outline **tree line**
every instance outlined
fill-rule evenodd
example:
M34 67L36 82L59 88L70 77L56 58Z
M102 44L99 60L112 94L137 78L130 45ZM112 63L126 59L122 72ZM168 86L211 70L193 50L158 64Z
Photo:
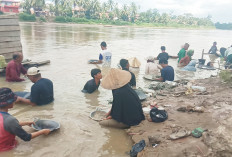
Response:
M218 29L228 30L232 30L232 23L221 23L217 22L216 24L215 22L215 27Z
M156 9L151 9L143 12L139 12L140 7L133 2L129 5L125 4L122 6L112 0L109 0L106 2L101 3L99 0L53 0L53 4L46 5L44 0L24 0L21 6L23 7L24 11L29 14L31 13L30 10L32 7L36 11L48 10L49 12L53 12L56 16L82 18L98 20L103 20L114 21L118 20L133 23L148 23L168 25L175 25L194 26L198 27L205 26L214 27L214 23L211 20L212 16L208 16L204 18L199 18L195 17L191 14L187 13L182 15L174 15L171 13L161 13Z

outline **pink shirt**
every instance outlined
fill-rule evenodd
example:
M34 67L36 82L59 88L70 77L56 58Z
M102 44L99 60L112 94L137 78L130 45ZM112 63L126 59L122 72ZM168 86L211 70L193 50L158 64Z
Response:
M11 82L20 82L25 80L23 79L21 79L20 76L21 73L25 75L27 72L27 71L23 66L21 63L17 63L13 60L11 60L8 64L6 68L6 81Z

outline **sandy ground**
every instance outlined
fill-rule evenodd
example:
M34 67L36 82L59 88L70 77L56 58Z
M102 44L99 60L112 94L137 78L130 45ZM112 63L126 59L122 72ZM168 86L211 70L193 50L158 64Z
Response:
M132 140L136 143L143 139L146 141L146 146L144 150L137 155L140 157L198 157L204 156L217 157L232 157L232 115L231 117L232 109L232 86L221 82L219 78L207 78L209 79L195 80L194 85L203 86L207 88L207 93L203 93L195 92L189 95L184 94L178 97L173 95L173 93L181 93L182 91L186 91L186 87L182 86L178 86L171 91L161 91L167 96L156 96L156 98L150 98L143 103L143 106L147 106L152 102L157 102L158 106L163 106L168 113L168 119L161 123L156 123L145 120L138 126L132 127L126 132L131 133L138 133L132 136ZM199 127L209 130L204 132L202 137L196 138L190 135L186 137L175 140L170 140L169 136L172 132L181 128L185 128L190 131L191 131ZM176 110L180 107L186 107L188 106L199 106L203 107L204 111L203 113L195 112L181 112ZM160 142L157 147L152 147L149 143L148 136L153 136ZM145 117L149 117L148 113Z

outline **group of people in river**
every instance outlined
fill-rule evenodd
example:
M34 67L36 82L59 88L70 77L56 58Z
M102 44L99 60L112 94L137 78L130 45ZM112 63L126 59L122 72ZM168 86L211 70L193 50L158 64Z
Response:
M19 137L25 141L29 141L38 136L44 134L46 135L50 133L50 129L45 129L29 134L21 127L27 125L31 125L35 122L19 122L18 120L8 113L8 110L14 106L14 103L22 103L34 106L46 105L54 101L53 84L51 80L42 77L40 71L37 67L32 67L27 70L22 66L23 54L21 53L15 53L12 60L6 65L6 81L11 82L20 82L25 80L19 76L22 74L30 79L34 83L31 88L31 92L27 93L14 92L8 88L0 88L0 151L4 151L9 150L15 147L17 143L15 136ZM127 128L131 126L137 125L145 118L140 100L137 94L134 90L136 86L136 78L134 74L130 69L130 62L126 59L122 59L119 61L120 69L114 68L110 68L107 74L103 77L100 69L96 68L92 69L91 72L92 79L86 82L82 91L82 92L91 94L98 89L100 84L104 89L112 90L113 100L112 106L105 119L98 123L103 126L119 128ZM191 71L195 70L196 61L191 59L194 53L194 50L188 50L189 45L187 42L175 57L171 56L166 52L166 47L161 45L161 52L157 57L147 56L147 63L145 69L145 74L158 76L154 80L163 82L168 81L174 81L175 74L173 67L168 64L169 57L178 58L178 66L183 67L183 70ZM103 53L100 53L98 61L92 63L96 64L102 64L102 68L111 66L112 54L107 48L107 44L103 41L100 45ZM232 60L232 45L227 49L220 49L221 56L225 57L228 67L231 68ZM214 42L209 52L210 55L218 56L216 42ZM159 64L154 63L157 59ZM212 56L212 63L214 61ZM161 72L160 76L157 75ZM212 66L211 63L208 65ZM2 61L1 56L0 59Z
M34 83L31 88L31 92L14 92L9 88L0 88L0 152L9 150L15 147L17 143L15 136L21 137L20 138L25 141L29 141L34 138L40 135L44 134L46 135L50 133L50 129L43 129L39 131L32 133L28 133L21 127L26 125L30 126L35 123L33 121L27 122L20 122L14 117L8 113L9 109L13 108L15 103L21 103L28 104L34 106L38 106L48 104L54 101L53 90L53 84L51 80L42 77L40 71L37 67L32 67L27 70L22 66L23 54L21 53L15 53L12 60L7 64L6 69L6 81L11 82L20 82L25 80L20 78L20 74L22 74L30 79Z

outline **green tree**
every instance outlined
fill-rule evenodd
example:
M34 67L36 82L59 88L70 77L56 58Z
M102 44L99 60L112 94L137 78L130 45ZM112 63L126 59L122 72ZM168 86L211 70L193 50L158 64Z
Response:
M129 21L129 9L127 5L125 4L124 4L122 9L120 13L120 18L124 21Z
M132 2L130 8L130 16L131 22L135 22L138 11L138 8L134 2Z

